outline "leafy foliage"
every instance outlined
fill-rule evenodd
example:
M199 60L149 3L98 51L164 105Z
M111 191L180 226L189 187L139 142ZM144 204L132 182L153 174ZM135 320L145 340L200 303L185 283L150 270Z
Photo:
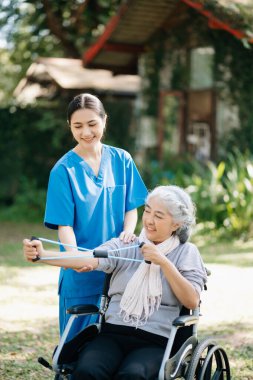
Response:
M144 70L145 74L145 79L143 91L144 102L145 106L144 113L149 116L157 116L159 103L160 83L160 70L162 66L164 54L164 47L165 37L162 32L156 35L153 42L150 42L153 44L152 47L146 54Z
M57 55L60 51L67 57L79 58L82 54L85 47L89 46L93 38L99 34L103 26L112 15L120 2L119 0L106 1L102 0L79 0L81 1L59 0L52 1L46 0L6 0L2 2L1 11L2 16L0 26L4 28L8 43L16 47L18 51L13 52L13 57L19 57L19 53L26 52L25 58L31 58L33 53L39 54L40 51L47 52L50 56L55 55L55 49L58 48ZM6 20L8 25L6 28Z
M5 213L1 213L1 218L15 219L20 218L18 214L25 215L29 220L41 218L45 203L45 194L50 170L59 158L76 145L66 122L66 114L62 111L66 106L62 101L48 109L37 107L18 108L12 107L0 110L0 140L5 143L0 144L0 156L1 160L0 173L1 182L0 191L0 205L13 205ZM119 146L133 153L134 146L129 127L132 114L132 104L129 100L118 99L117 104L109 99L103 102L108 115L108 123L104 141L107 144Z
M252 202L253 180L253 168L252 159L248 154L244 155L237 150L234 155L230 154L228 158L226 177L224 181L224 185L226 192L224 196L224 202L226 206L227 216L223 223L229 230L235 232L237 235L241 233L247 234L248 233L252 233L252 228L253 206Z
M8 59L10 66L7 71L11 76L12 66L16 67L15 74L15 80L11 89L23 77L25 72L31 63L40 56L47 57L55 57L80 58L84 52L91 43L103 30L103 28L107 21L115 12L121 0L113 0L109 1L101 0L77 0L73 1L69 0L2 0L0 6L0 30L1 34L6 40L6 46L3 47L5 54L8 54ZM1 56L0 61L0 67L5 65L3 58ZM0 87L4 89L2 79L0 79Z
M252 46L246 46L240 41L234 38L226 38L225 32L220 32L218 33L213 31L211 41L215 49L215 55L214 72L217 88L219 89L221 96L231 99L232 103L238 107L239 112L240 128L232 130L221 143L223 144L225 151L231 151L231 146L237 146L243 153L248 149L253 152L253 134L252 130L253 116L252 109L253 111L253 50Z
M106 144L120 147L128 151L133 155L134 149L134 136L135 132L132 130L134 126L132 123L133 121L134 105L132 101L122 98L123 99L118 98L116 103L114 99L106 99L102 101L108 116L107 120L107 124L105 133L104 140Z
M2 142L0 150L0 155L2 164L0 170L1 183L0 194L0 200L7 202L12 200L21 190L21 179L25 177L29 180L33 180L38 187L43 187L47 181L49 170L60 156L63 150L67 151L73 144L65 119L65 114L63 114L60 108L46 111L37 108L17 109L13 108L1 110L0 115L0 137Z
M152 162L146 169L145 174L145 179L149 189L159 184L163 185L172 184L178 185L184 187L191 195L197 207L197 223L207 223L207 228L209 235L211 230L220 236L224 236L228 237L233 236L248 238L253 236L253 206L252 202L253 182L253 170L252 157L249 153L243 154L239 150L235 150L228 155L227 161L221 161L217 164L210 162L203 166L201 163L186 156L182 157L180 161L172 156L170 160L170 170L162 170L156 161Z
M13 90L16 86L17 82L17 78L19 78L20 74L20 65L16 65L12 64L9 51L5 48L0 48L0 99L1 105L2 107L7 104L7 103L12 101L13 95Z
M15 194L12 205L7 208L3 208L0 212L0 219L3 220L13 221L17 222L25 220L28 222L32 222L36 221L41 222L44 216L44 211L46 200L46 190L42 188L38 188L37 182L34 178L29 179L26 177L21 177L19 183L19 190L17 194Z
M214 16L222 19L229 24L233 24L233 27L243 31L245 34L245 40L252 38L252 26L253 18L252 16L253 6L251 1L244 1L238 0L231 2L232 1L209 0L199 0L202 2L206 9L212 12Z

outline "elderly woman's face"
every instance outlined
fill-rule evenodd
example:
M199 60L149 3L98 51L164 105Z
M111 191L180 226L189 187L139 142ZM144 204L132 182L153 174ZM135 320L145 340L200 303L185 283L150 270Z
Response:
M161 200L154 197L148 200L148 202L145 206L142 219L143 225L147 238L155 243L159 243L169 238L175 230L179 227L179 223L174 223L172 217L168 212L164 204Z

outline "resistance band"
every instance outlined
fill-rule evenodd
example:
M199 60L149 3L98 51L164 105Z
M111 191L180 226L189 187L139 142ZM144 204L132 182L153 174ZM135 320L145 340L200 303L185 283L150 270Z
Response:
M34 262L39 261L58 260L62 259L85 258L110 258L120 260L138 262L143 262L144 260L136 259L125 257L121 257L110 255L110 252L122 251L123 250L136 248L140 248L144 245L144 241L138 245L134 245L129 247L124 247L116 249L107 250L97 249L92 250L85 248L80 247L69 244L66 244L52 240L39 237L32 236L31 241L34 240L39 240L41 241L50 243L74 248L91 253L90 255L78 254L80 255L71 255L63 257L55 256L48 257L46 258L42 258L38 256L34 259L32 261ZM149 264L152 262L145 260L145 262Z

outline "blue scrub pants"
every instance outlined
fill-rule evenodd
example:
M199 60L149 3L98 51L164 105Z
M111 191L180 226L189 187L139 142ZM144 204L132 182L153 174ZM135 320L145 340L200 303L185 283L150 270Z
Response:
M60 295L59 298L59 321L60 335L62 336L63 332L71 315L66 313L67 309L74 305L87 304L91 304L99 306L100 300L101 295L96 295L84 297L71 298L67 298ZM71 340L73 337L87 326L98 321L98 315L92 315L88 316L81 316L75 319L73 323L70 331L67 338L67 341Z

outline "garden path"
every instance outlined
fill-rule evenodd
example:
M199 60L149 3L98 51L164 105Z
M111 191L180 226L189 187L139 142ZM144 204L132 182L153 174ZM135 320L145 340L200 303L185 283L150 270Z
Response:
M211 272L211 276L208 278L207 291L202 293L202 302L201 311L203 315L201 323L206 324L224 323L243 322L241 323L248 322L252 323L253 319L253 268L247 267L237 267L228 265L214 264L208 264L207 267Z
M16 273L11 276L4 284L0 286L0 314L1 328L10 331L18 331L24 329L31 329L36 328L36 322L45 319L57 322L58 314L58 301L57 292L58 268L37 266L36 268L24 268L16 269ZM253 268L245 268L216 264L209 264L207 269L210 269L212 274L208 279L208 290L202 293L201 318L201 325L205 326L224 323L224 324L241 322L244 323L252 323L253 319Z

